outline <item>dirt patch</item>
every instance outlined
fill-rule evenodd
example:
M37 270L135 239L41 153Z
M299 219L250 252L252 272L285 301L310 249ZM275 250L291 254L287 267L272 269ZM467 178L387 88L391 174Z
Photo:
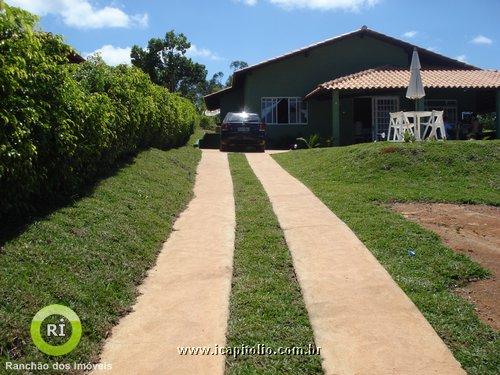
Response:
M399 212L408 219L418 223L438 234L446 245L459 252L465 254L492 272L492 278L473 282L462 288L457 289L457 293L472 302L476 307L477 312L480 318L495 329L500 331L500 207L475 205L433 204L409 203L398 203L391 206L393 209Z

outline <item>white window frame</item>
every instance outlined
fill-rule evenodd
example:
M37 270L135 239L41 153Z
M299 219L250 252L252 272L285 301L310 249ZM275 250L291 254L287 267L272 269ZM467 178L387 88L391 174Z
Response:
M261 97L261 117L265 122L265 117L263 113L263 106L264 100L274 100L287 99L288 105L288 123L266 122L267 125L285 126L290 125L308 125L309 117L309 104L306 100L305 102L302 97L294 97L280 96L278 97ZM302 117L299 112L302 110L302 104L306 104L305 105L306 115L306 122L290 122L290 105L291 99L297 101L295 102L301 104L298 108L300 117L299 121ZM276 112L276 122L278 116Z

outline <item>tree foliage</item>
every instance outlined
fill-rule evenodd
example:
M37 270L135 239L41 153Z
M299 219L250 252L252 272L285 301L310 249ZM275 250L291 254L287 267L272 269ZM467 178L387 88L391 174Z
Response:
M228 86L228 87L232 85L233 76L235 71L243 69L249 66L247 62L239 60L235 60L237 61L232 61L230 65L230 69L234 72L228 78L226 82L226 86Z
M204 65L195 62L185 54L191 46L191 44L183 33L176 34L174 30L168 31L163 39L157 38L153 38L149 40L147 48L144 49L136 45L132 49L131 54L132 64L146 72L154 83L167 88L171 92L177 92L186 97L194 101L199 100L204 92L206 81L207 71Z
M220 90L224 88L224 84L222 84L222 79L224 74L221 72L219 72L214 74L210 80L208 80L206 86L205 91L205 95L213 93Z
M234 61L232 61L230 65L230 68L234 71L240 70L245 68L248 67L248 63L244 61L238 60Z
M164 38L154 38L150 39L146 48L142 48L136 45L132 46L131 57L132 64L147 73L152 81L157 84L166 88L171 92L176 92L196 103L200 111L205 108L203 100L203 96L220 90L232 84L232 79L233 75L230 75L224 84L222 80L224 76L222 72L217 72L208 80L206 66L195 62L187 56L187 52L191 48L191 44L185 35L171 30L165 34ZM248 67L246 61L236 60L231 62L230 68L233 72Z

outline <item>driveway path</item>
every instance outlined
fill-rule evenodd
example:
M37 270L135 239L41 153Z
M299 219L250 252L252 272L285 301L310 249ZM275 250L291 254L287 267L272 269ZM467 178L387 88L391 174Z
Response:
M112 371L103 371L107 374L223 374L225 358L221 355L201 356L180 356L176 347L185 346L224 346L229 309L229 298L232 274L235 220L233 190L227 155L216 151L204 151L198 169L193 198L188 207L176 221L173 232L165 243L155 265L140 288L140 295L131 313L123 318L113 331L104 348L100 363L112 364Z
M294 265L312 325L317 346L322 348L321 352L325 373L342 375L353 374L380 375L395 374L426 374L466 374L449 350L417 308L399 287L371 253L347 226L334 214L307 188L283 169L267 154L247 154L250 165L266 190L284 233L293 258Z

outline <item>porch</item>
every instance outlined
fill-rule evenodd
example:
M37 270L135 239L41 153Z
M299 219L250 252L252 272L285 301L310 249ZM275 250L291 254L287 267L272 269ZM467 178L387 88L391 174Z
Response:
M422 72L426 93L426 97L415 103L404 96L409 77L409 71L398 69L371 69L366 71L339 78L321 85L307 96L307 100L327 101L331 103L331 133L333 145L345 145L386 139L388 130L391 112L406 111L428 111L433 110L444 111L444 116L449 126L453 128L450 139L466 139L470 126L472 115L487 115L489 120L496 116L496 122L490 131L490 138L500 138L500 72L479 70L438 70Z

